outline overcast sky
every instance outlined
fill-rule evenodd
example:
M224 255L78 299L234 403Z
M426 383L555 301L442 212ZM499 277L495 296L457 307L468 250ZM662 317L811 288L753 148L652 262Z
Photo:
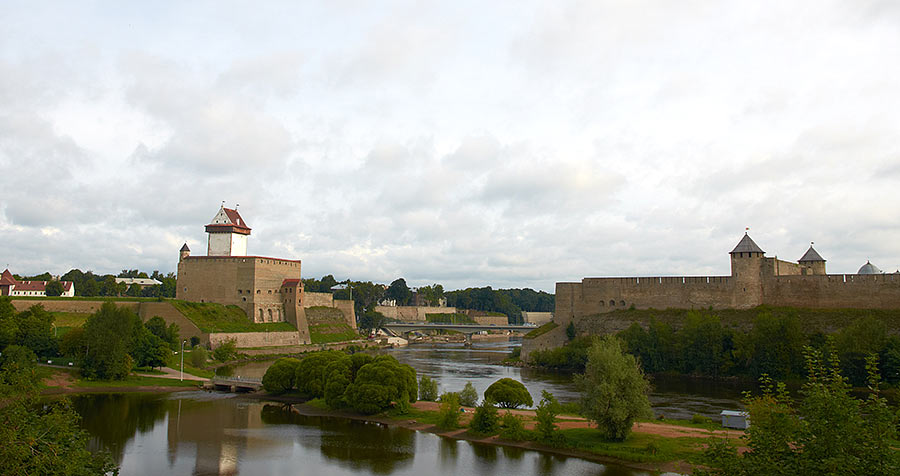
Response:
M814 240L831 273L853 273L869 259L887 272L900 267L900 4L887 0L734 1L634 1L384 2L337 0L321 2L38 2L0 2L0 263L18 274L61 273L73 268L105 273L128 269L175 271L180 246L187 241L194 254L206 254L205 228L223 201L238 208L253 230L248 253L303 260L303 277L325 275L386 283L402 275L412 285L527 287L553 291L555 282L591 276L668 275L728 275L728 254L747 228L768 256L796 261Z

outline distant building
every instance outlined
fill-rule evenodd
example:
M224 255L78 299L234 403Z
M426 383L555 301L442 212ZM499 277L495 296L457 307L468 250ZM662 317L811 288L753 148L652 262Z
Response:
M0 276L0 295L5 296L21 296L46 297L46 288L48 281L17 281L7 268ZM61 281L62 289L61 297L74 297L75 293L74 283L70 281Z

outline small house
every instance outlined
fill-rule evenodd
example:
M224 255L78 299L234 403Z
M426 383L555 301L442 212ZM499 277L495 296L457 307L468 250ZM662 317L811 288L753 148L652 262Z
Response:
M749 414L745 411L739 411L723 410L720 414L722 421L722 426L726 428L741 429L747 429L749 426Z

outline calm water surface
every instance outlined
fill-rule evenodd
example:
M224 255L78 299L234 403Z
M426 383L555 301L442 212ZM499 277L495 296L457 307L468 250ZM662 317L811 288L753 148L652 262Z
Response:
M83 417L83 424L92 435L91 447L109 449L120 464L122 475L360 475L582 475L635 476L649 474L620 467L514 448L505 448L447 439L430 434L377 424L327 417L301 415L278 404L262 402L228 394L191 391L165 395L149 394L102 394L73 396L73 405Z
M416 344L387 351L401 361L414 367L419 375L427 375L438 380L440 392L461 390L467 382L472 382L480 396L491 383L501 378L507 377L523 382L532 395L535 405L540 401L542 389L551 392L561 402L575 402L579 397L571 375L524 368L496 365L510 354L512 348L521 345L521 338L510 338L509 340L476 342L468 349L460 343ZM736 383L689 379L678 377L658 377L653 380L653 388L650 398L656 416L663 415L668 418L689 419L696 413L718 419L721 410L734 410L742 408L740 403L741 393L746 388ZM219 374L261 378L272 361L244 363L238 366L219 369Z

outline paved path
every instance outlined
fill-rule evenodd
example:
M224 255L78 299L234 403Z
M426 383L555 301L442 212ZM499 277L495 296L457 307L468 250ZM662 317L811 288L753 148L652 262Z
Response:
M173 369L169 367L162 367L160 370L165 373L163 374L135 373L136 375L149 377L153 377L173 379L177 380L181 379L181 374L180 370ZM208 381L211 379L195 376L186 372L184 374L184 379L188 380L203 381Z

